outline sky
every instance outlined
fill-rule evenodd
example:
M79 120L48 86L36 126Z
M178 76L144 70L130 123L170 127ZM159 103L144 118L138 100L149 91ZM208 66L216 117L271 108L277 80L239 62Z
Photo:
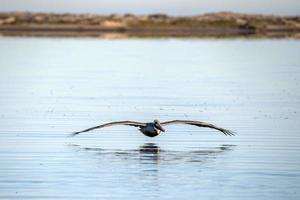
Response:
M0 0L0 11L31 11L35 12L78 13L112 14L114 13L119 14L129 13L138 14L163 13L171 15L194 15L212 12L227 11L246 13L256 13L282 15L300 15L300 0L61 0L57 1L51 0Z

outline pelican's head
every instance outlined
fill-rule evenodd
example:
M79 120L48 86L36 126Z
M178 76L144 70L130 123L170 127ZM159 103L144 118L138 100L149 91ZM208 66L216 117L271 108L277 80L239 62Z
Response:
M154 121L154 125L155 127L163 132L165 132L165 130L161 125L159 121L160 120L155 119Z

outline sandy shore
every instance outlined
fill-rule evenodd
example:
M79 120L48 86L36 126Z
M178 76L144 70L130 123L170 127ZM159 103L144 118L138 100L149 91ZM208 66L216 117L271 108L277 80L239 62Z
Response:
M43 36L84 36L107 37L200 37L234 37L238 36L253 37L287 37L300 38L300 17L289 17L262 15L249 15L233 13L215 13L197 16L181 17L176 17L160 14L143 16L127 15L112 15L108 16L92 15L88 14L84 15L62 14L34 13L0 13L0 34L5 35Z

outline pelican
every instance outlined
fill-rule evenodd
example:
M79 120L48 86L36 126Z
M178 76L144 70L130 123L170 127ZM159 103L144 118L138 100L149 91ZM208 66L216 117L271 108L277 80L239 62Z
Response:
M166 132L163 126L174 124L184 124L193 125L199 127L203 127L215 129L221 132L225 135L229 136L233 136L234 135L232 131L225 129L219 127L209 123L199 121L181 120L176 120L161 122L159 120L155 120L152 122L148 123L144 123L133 121L122 121L112 122L93 127L81 131L75 132L72 135L74 136L80 133L87 132L92 130L111 126L118 125L124 125L138 127L140 132L141 132L146 136L150 137L154 137L158 135L162 132Z

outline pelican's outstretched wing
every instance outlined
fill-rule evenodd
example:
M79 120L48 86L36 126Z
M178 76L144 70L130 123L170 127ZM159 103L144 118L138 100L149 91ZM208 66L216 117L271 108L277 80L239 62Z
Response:
M175 124L185 124L194 125L200 127L205 127L215 129L221 131L223 134L231 136L235 134L232 131L215 126L215 125L204 122L198 121L181 120L171 120L173 121L168 121L160 123L160 124L164 126L164 125Z
M72 135L74 136L80 133L87 132L95 129L107 127L117 125L125 125L139 127L145 127L146 125L147 124L143 123L132 121L117 121L119 122L114 122L108 123L93 127L77 132L74 132Z

